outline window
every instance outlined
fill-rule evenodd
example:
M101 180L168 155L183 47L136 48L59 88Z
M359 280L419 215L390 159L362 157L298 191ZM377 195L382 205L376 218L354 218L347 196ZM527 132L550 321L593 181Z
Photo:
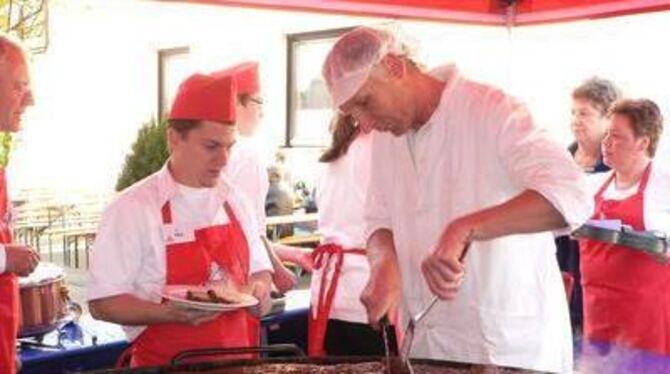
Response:
M285 146L290 147L325 147L331 139L328 129L332 114L331 100L324 81L321 75L321 68L327 54L338 37L353 28L342 28L338 29L288 35L288 55L287 118L286 139Z
M191 71L189 60L189 47L176 47L178 48L160 49L158 52L158 95L157 112L159 117L162 117L169 109L179 86L182 80L186 78Z

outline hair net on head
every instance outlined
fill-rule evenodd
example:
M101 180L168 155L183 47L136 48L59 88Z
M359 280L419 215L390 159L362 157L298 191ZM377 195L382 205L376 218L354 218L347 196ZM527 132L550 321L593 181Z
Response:
M403 56L410 54L409 44L404 41L397 27L375 28L365 26L356 28L340 37L330 51L327 56L323 66L322 73L332 98L334 107L338 107L354 96L367 80L372 69L379 62L388 54Z

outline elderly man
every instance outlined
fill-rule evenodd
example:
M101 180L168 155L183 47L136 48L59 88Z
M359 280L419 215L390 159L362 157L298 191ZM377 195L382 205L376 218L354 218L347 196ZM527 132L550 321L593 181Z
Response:
M374 324L402 300L405 318L420 313L435 295L441 300L417 327L411 356L484 364L490 364L552 372L572 372L572 341L566 300L556 259L552 230L576 227L588 218L590 207L583 175L563 148L549 140L546 133L537 128L526 107L500 90L465 79L454 66L444 66L429 72L423 71L407 53L408 47L392 32L363 27L343 35L329 53L322 70L335 106L343 113L353 115L364 128L377 130L373 143L371 184L366 203L366 218L371 276L361 299L367 308L370 322Z
M171 303L161 303L160 292L165 285L196 285L222 281L240 288L248 288L261 303L254 313L256 319L270 310L271 265L245 200L221 176L236 138L234 81L229 77L195 74L181 84L169 115L168 136L170 158L161 170L125 190L105 211L93 246L88 293L89 304L93 317L122 324L131 342L131 367L167 364L174 355L185 350L222 347L227 348L249 346L256 332L249 329L249 310L242 309L221 313L182 308Z
M5 175L5 163L0 168L0 218L0 294L0 373L14 373L16 369L16 338L18 326L18 313L19 301L17 276L25 276L32 272L39 262L39 257L33 249L17 244L12 244L11 217ZM33 99L26 55L19 44L0 32L0 132L14 133L20 131L22 114L27 107L33 104Z

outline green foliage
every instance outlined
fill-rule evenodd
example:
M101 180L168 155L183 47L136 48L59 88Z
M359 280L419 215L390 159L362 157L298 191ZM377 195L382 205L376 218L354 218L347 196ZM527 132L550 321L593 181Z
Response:
M0 132L0 168L6 168L8 164L11 152L13 148L13 137L12 133L8 132Z
M12 34L25 42L27 47L36 52L42 52L46 49L48 28L48 0L0 0L0 30Z
M166 137L166 132L167 122L163 120L159 124L154 118L150 122L146 123L139 129L136 141L132 146L132 152L126 156L126 160L123 168L116 185L116 190L120 191L160 169L166 161L168 157L168 151Z

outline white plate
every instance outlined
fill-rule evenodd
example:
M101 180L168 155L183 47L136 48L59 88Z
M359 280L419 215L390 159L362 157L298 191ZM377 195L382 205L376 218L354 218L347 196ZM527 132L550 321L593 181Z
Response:
M206 291L212 288L211 286L174 285L165 285L160 293L161 296L179 306L190 309L194 309L208 311L233 311L257 305L260 302L254 297L247 294L240 294L243 302L232 304L214 303L193 301L186 299L186 291Z

